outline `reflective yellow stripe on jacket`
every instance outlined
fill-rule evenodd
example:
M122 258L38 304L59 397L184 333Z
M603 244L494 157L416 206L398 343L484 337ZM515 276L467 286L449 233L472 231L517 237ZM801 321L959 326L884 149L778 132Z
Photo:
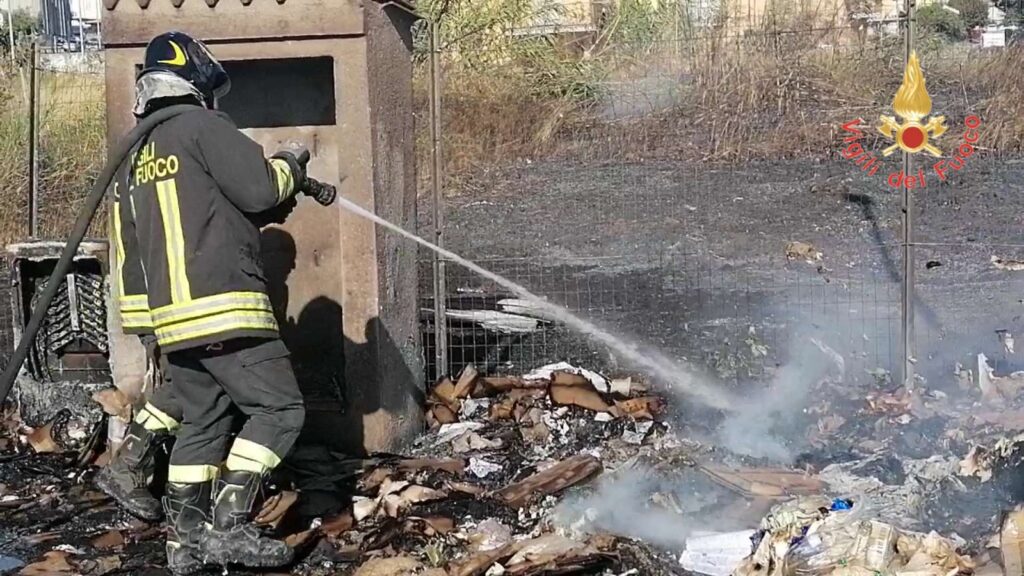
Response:
M166 345L202 338L224 332L247 329L265 331L277 331L278 329L269 297L265 294L257 292L230 292L222 294L200 298L182 304L173 304L155 309L152 312L157 338L161 344Z
M124 274L125 252L124 244L122 236L122 226L121 222L119 200L114 204L112 212L113 234L115 239L116 261L116 266L118 283L119 297L123 298L124 294ZM115 195L117 185L115 183Z
M291 169L287 161L279 158L273 158L268 161L273 170L278 194L278 204L282 203L293 195L295 184Z
M119 301L122 311L144 311L149 312L148 298L145 294L135 295L122 295L119 297Z
M150 313L147 295L143 294L130 295L125 293L125 284L124 267L126 258L119 202L114 205L112 212L115 242L117 279L118 283L118 304L123 329L152 329L153 323Z
M272 314L273 310L268 295L258 292L230 292L221 294L199 298L180 304L173 304L157 308L151 312L155 323L158 327L165 327L173 324L235 310L240 311L260 311Z
M122 310L121 315L122 328L127 329L153 329L153 324L148 312L126 312Z
M153 326L153 320L149 310L147 295L121 295L118 299L123 328L144 328L151 329Z
M278 327L269 298L265 293L248 291L231 291L200 297L194 297L187 267L188 261L178 189L174 178L155 182L165 244L164 250L167 261L167 271L171 303L149 311L157 340L162 347L175 346L184 347L194 342L237 331L278 332ZM292 185L291 172L287 171L288 187ZM203 284L199 279L195 279L198 285Z
M191 290L186 270L185 242L181 222L181 216L176 183L174 179L160 181L156 183L157 195L163 224L166 249L167 264L170 279L172 302L177 303L188 302L191 298Z

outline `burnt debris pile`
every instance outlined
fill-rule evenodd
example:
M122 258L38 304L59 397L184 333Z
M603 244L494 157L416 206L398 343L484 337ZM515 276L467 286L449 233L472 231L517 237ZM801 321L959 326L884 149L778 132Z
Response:
M471 367L430 387L424 407L429 430L399 454L373 454L360 460L303 446L270 482L258 522L300 550L292 573L380 575L706 574L710 576L867 576L875 574L951 575L985 571L1021 575L1024 514L1014 508L1024 499L1024 402L1024 375L994 371L982 357L973 371L960 366L947 382L907 391L879 369L862 383L852 383L839 358L821 344L805 360L776 370L733 411L691 422L681 415L684 401L637 377L612 378L563 362L518 376L488 376ZM92 398L104 416L90 428L77 431L65 414L37 427L23 423L13 403L4 411L0 453L0 570L24 574L162 573L163 528L130 518L91 486L91 476L110 459L105 444L109 424L131 418L131 408L117 392L107 389ZM295 472L306 459L317 470L315 483Z

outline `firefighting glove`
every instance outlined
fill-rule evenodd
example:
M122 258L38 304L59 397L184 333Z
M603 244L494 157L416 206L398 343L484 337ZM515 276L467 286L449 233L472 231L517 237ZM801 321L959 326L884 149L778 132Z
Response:
M250 215L250 220L260 229L270 225L278 225L283 224L293 211L297 204L296 197L293 195L281 203L274 207L259 213Z
M332 185L315 180L307 176L306 168L311 156L308 149L300 145L294 145L291 150L283 150L273 157L285 160L292 168L293 177L295 182L295 191L305 193L322 205L327 206L333 203L336 196L336 188Z
M163 367L161 361L162 357L159 348L157 338L152 334L144 334L139 336L140 341L145 350L146 358L146 379L143 392L150 394L154 391L156 386L160 385L163 378ZM137 406L136 409L141 408L141 406Z
M139 337L140 341L144 348L148 357L155 360L159 355L158 342L156 336L152 334L141 334Z
M276 153L272 158L283 160L287 163L290 169L294 185L293 194L302 191L306 188L306 167L310 159L310 152L303 146L294 146L290 149L282 150Z

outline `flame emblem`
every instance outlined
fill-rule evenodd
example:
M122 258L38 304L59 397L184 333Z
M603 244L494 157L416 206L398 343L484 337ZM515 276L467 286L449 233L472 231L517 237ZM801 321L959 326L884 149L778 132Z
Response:
M916 52L912 52L906 67L902 83L894 98L893 111L904 121L901 125L894 117L881 115L881 125L877 127L881 134L890 140L895 140L894 144L883 150L883 156L889 156L899 148L911 154L924 150L937 157L941 155L941 151L928 141L942 135L947 130L944 116L935 116L925 123L925 119L931 112L932 103L925 85L925 81Z

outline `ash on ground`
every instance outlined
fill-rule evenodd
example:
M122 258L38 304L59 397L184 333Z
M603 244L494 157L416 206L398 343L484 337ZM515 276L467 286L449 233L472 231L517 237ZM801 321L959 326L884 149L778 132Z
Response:
M312 449L321 471L312 482L288 471L275 478L257 522L300 550L292 573L377 575L706 574L713 576L805 576L836 572L949 574L988 571L1019 572L1024 516L1013 508L1024 496L1019 470L1024 433L1023 374L996 375L982 359L975 370L959 368L946 385L905 390L880 370L870 384L850 387L841 357L819 342L798 369L780 369L758 390L747 390L735 414L705 414L698 423L679 418L685 397L667 397L657 386L635 378L612 379L563 362L517 377L483 377L470 366L458 378L433 385L426 410L430 430L400 455L380 454L359 461ZM23 574L163 574L163 528L131 519L91 486L91 475L109 457L101 450L103 423L72 452L51 424L30 429L8 411L0 450L0 569ZM110 394L101 402L108 419L130 417ZM741 438L743 428L760 439Z

